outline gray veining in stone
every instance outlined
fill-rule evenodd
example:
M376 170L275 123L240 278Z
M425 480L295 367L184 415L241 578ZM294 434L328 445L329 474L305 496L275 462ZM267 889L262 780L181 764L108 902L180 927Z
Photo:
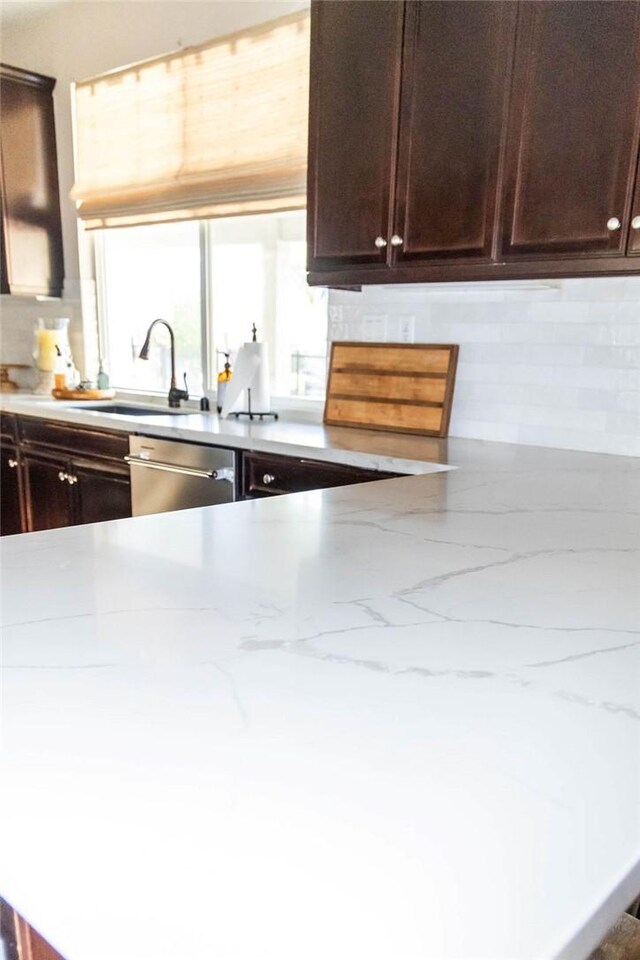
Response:
M640 462L633 459L451 440L447 453L458 470L4 539L0 546L2 562L2 824L1 891L70 960L213 959L343 960L583 960L640 887Z

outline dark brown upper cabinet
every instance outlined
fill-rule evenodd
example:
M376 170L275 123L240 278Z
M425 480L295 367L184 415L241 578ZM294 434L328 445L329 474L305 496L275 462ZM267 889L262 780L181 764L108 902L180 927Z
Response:
M2 123L0 129L0 202L2 221L2 255L0 265L0 292L24 295L61 296L63 283L63 262L61 221L52 92L55 85L54 79L0 64L0 99L2 106Z
M390 3L355 0L312 0L308 232L309 283L331 285L640 273L640 182L636 188L640 131L640 0L410 0Z
M623 0L611 3L594 0L521 2L506 152L504 226L501 248L504 258L542 258L619 256L625 253L638 154L637 118L640 101L640 4Z
M384 264L387 258L385 238L388 234L400 86L400 56L405 5L394 0L323 0L312 7L311 81L312 85L309 125L312 147L308 183L309 267L319 270L348 265Z
M491 259L494 230L499 153L517 9L513 3L494 0L451 0L407 3L406 9L396 201L391 240L391 262L407 264L454 258Z
M322 0L312 6L312 26L309 206L309 269L318 270L355 265L388 265L473 257L487 260L491 257L502 115L505 107L516 12L512 3L495 0L433 0L406 3Z

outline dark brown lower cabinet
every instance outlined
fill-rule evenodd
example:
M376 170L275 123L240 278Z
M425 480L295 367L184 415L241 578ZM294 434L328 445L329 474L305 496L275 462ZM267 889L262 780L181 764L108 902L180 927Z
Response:
M74 522L79 524L92 523L131 517L131 493L128 472L116 471L110 466L87 462L83 463L73 462L71 466L73 480Z
M23 455L23 465L27 511L27 530L32 531L131 517L130 476L123 470L119 471L105 464L71 461L30 453Z
M243 499L252 499L340 486L391 478L398 475L337 464L282 456L253 453L246 453L243 457Z
M129 435L114 431L98 431L34 417L5 418L0 424L3 435L1 464L2 468L2 512L0 516L2 534L39 531L69 526L126 518L132 515L129 467L123 459L129 448ZM391 478L398 475L345 465L285 456L245 452L241 460L241 498L248 499L321 489Z
M65 460L29 452L22 455L22 465L24 481L27 527L29 532L67 526L74 522L70 486L67 480L67 464Z
M3 443L2 470L2 509L8 523L2 522L2 533L42 530L130 517L131 505L129 470L123 458L128 449L128 434L95 431L30 417L19 419L12 435L16 442ZM18 516L22 525L18 530L8 522ZM16 483L11 471L17 472L18 510L15 506ZM18 465L14 469L11 465L15 458ZM10 481L5 484L5 472ZM8 503L5 513L5 497Z
M0 449L0 535L11 535L20 533L24 531L24 520L22 507L21 484L21 471L17 445L3 443Z

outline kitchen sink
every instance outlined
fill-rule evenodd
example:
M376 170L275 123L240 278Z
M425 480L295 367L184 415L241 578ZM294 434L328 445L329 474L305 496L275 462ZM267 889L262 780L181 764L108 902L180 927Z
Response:
M131 416L169 416L189 413L193 411L177 409L171 409L167 407L148 406L148 407L118 403L111 404L102 404L98 405L84 404L81 406L75 406L74 409L99 412L105 414Z

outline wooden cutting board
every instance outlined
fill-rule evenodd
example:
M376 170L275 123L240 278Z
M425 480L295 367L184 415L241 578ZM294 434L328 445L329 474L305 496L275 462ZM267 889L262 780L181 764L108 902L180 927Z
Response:
M111 388L105 389L72 389L68 388L62 389L54 389L52 391L52 395L56 400L78 401L89 400L93 401L114 399L115 395L115 389Z
M448 431L454 387L459 345L431 344L334 342L332 346L324 418L326 424L445 437Z

